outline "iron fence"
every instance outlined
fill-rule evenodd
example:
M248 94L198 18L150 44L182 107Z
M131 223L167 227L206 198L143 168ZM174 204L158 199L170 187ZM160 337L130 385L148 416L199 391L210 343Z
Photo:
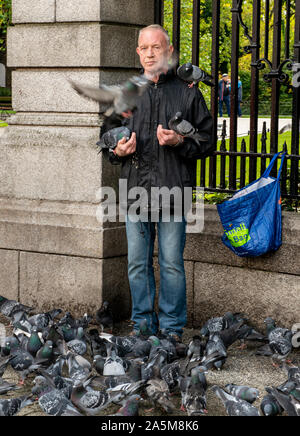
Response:
M248 27L245 23L243 9L243 0L232 0L231 17L231 76L230 131L229 137L226 141L226 125L222 126L221 141L219 137L220 125L218 121L218 90L220 66L220 25L222 0L211 0L212 22L211 31L212 35L211 70L214 86L211 91L210 106L213 119L213 139L215 146L214 156L198 161L197 184L212 192L233 192L258 178L273 155L279 151L280 139L279 126L280 104L280 89L285 86L292 93L291 112L291 139L283 144L283 148L288 152L282 175L282 197L300 200L299 172L300 162L299 136L300 126L300 0L252 0L252 17L251 35ZM251 78L249 108L250 125L248 138L241 141L238 137L238 92L239 56L241 48L251 56ZM259 108L262 103L259 97L259 80L261 73L265 82L269 84L271 93L270 110L271 115L269 136L265 125L261 136L258 132ZM201 42L200 33L202 1L193 0L191 59L192 63L199 66L201 55ZM183 1L176 0L172 1L173 13L172 42L176 51L180 54L181 20L181 8ZM156 0L156 22L164 25L165 0ZM250 43L246 47L241 47L241 31ZM294 30L293 44L290 43L292 30ZM275 175L277 169L275 164L272 175ZM285 32L281 32L284 25Z

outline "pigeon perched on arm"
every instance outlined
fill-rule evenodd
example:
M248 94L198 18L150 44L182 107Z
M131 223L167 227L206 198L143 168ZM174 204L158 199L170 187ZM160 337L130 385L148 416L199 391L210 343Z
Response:
M177 75L184 81L189 83L189 87L192 87L201 81L202 82L207 85L213 88L214 84L210 81L214 78L197 66L194 65L190 63L186 63L181 66L177 69Z
M73 88L81 95L85 97L101 103L110 105L109 109L105 112L105 116L110 117L114 112L118 115L132 111L136 106L138 98L145 92L150 83L145 76L141 75L142 76L133 76L124 83L120 85L114 85L110 86L101 84L99 88L78 84L72 81L70 81Z

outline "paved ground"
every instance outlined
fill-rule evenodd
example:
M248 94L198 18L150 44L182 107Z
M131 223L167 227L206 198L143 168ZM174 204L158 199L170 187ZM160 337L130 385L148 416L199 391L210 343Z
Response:
M228 358L222 370L218 371L211 370L207 375L207 379L209 386L207 393L207 398L208 416L222 416L226 414L222 405L213 393L210 388L214 383L224 388L227 383L243 384L249 385L258 389L260 393L259 397L254 405L259 407L261 401L266 393L264 389L267 386L278 386L287 379L284 369L276 369L272 366L269 358L265 357L259 357L254 355L257 344L252 344L245 350L241 351L238 347L239 344L235 344L228 349ZM140 407L140 415L147 416L166 416L166 413L158 406L151 412L146 411L152 406L146 399ZM20 411L19 415L26 416L45 416L38 404L34 403ZM32 385L32 375L26 382L23 389L0 397L3 398L8 398L30 392ZM115 334L124 335L130 331L129 322L124 322L116 326ZM180 411L180 395L174 395L172 400L176 406L176 411L172 416L186 416L186 414ZM188 343L192 336L200 332L196 329L186 329L183 336L183 342ZM18 378L16 374L13 370L9 369L4 373L4 378L9 381L17 382ZM112 406L101 413L105 417L118 411L119 406ZM300 365L300 353L297 349L291 356L294 364ZM4 319L0 317L0 323Z

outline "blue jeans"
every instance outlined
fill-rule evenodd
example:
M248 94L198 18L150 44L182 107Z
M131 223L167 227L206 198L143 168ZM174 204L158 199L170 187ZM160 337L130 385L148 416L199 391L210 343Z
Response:
M157 223L140 221L133 223L127 215L126 222L126 228L128 248L128 274L132 300L132 320L134 324L134 329L138 329L141 320L146 319L153 334L157 333L158 327L180 335L186 323L186 282L183 257L186 235L186 221L183 216L182 222L174 222L172 215L170 222L162 222L161 218ZM153 254L156 231L157 226L159 255L158 259L160 270L159 308L157 317L154 309L156 289L153 265Z
M227 113L229 117L230 115L230 96L228 95L223 97L223 101L221 100L219 100L219 114L221 118L223 115L223 103L225 103L227 109Z

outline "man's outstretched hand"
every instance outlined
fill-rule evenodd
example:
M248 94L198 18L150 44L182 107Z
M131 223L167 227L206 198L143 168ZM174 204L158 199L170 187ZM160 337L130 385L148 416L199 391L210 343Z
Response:
M183 142L184 138L173 130L163 129L162 125L159 125L157 129L157 137L160 145L163 146L167 145L169 146L173 146L178 144L179 143Z
M117 156L122 157L129 155L135 152L136 150L136 134L134 131L128 141L125 136L120 140L119 140L117 145L114 151Z

